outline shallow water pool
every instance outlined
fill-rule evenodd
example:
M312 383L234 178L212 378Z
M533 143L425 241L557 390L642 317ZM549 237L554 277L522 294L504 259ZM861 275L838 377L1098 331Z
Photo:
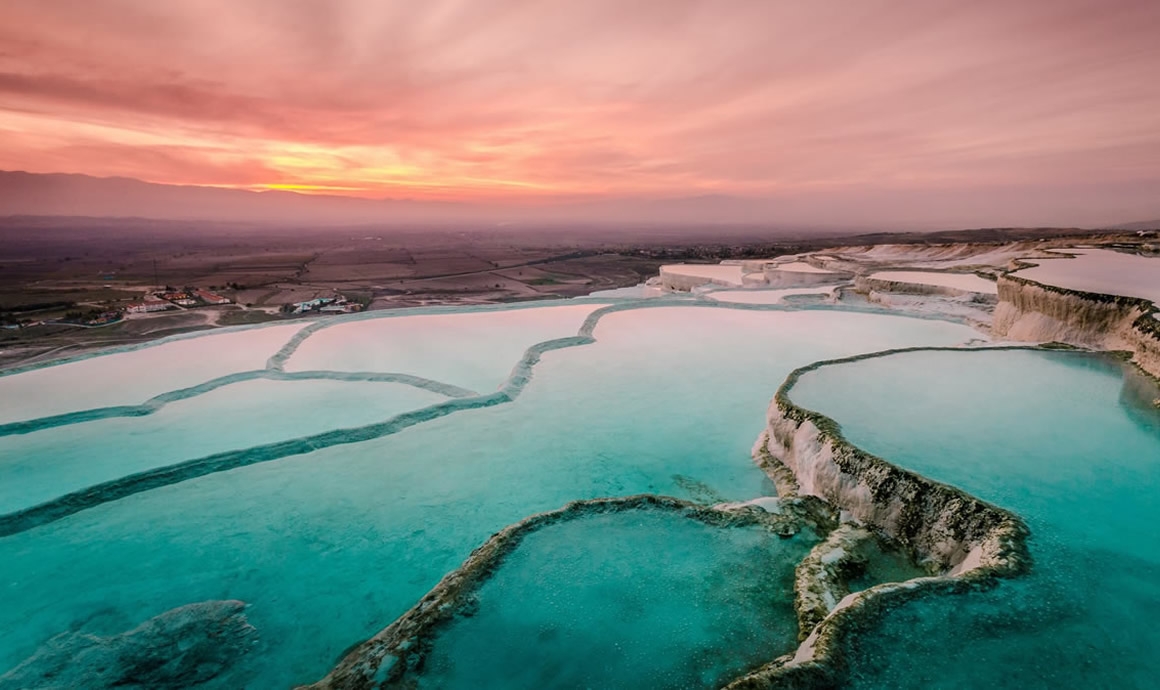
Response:
M202 476L111 501L0 540L0 670L18 664L52 636L69 628L108 636L167 610L206 599L239 599L251 604L246 613L263 640L239 667L206 687L282 688L321 678L349 646L375 633L399 616L495 531L526 516L584 498L656 492L711 503L772 494L772 487L749 457L771 394L791 370L817 359L902 346L960 344L978 336L971 328L946 322L831 310L755 310L708 305L648 307L607 314L594 329L596 343L545 353L530 383L512 402L454 412L369 441L330 446ZM318 415L331 421L357 417L358 396L331 402ZM372 350L384 342L372 336L344 343L350 351ZM529 344L520 329L502 344L519 352ZM142 452L154 446L128 444L125 452ZM200 412L180 423L196 423Z
M529 535L478 592L478 607L470 617L458 618L438 635L417 679L419 688L508 690L550 688L716 688L736 676L796 647L797 627L792 601L793 569L816 540L803 534L784 540L761 526L713 527L670 512L636 511L588 517L549 526Z
M952 484L1022 515L1032 531L1033 572L990 591L923 599L894 611L854 645L856 688L1153 688L1160 677L1160 629L1154 624L1160 614L1160 503L1160 412L1150 407L1156 386L1112 358L1087 354L1022 351L907 352L823 368L805 375L789 395L796 403L835 418L851 443L929 477Z

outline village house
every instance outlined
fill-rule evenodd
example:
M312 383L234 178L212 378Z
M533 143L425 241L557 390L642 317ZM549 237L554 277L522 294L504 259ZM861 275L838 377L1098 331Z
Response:
M306 301L295 304L291 312L293 314L300 314L319 309L334 302L336 298L316 298L311 300Z
M194 294L200 299L207 304L216 305L227 304L231 303L231 300L227 298L206 290L197 289Z
M168 302L157 300L146 300L146 301L130 304L126 307L125 311L129 313L145 313L163 311L172 307Z

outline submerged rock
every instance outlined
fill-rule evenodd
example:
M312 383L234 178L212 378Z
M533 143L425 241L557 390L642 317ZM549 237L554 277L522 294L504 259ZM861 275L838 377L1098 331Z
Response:
M174 689L191 687L217 677L239 660L256 643L256 632L244 615L245 604L241 601L225 600L194 603L167 611L124 633L106 637L77 632L62 633L49 640L29 658L0 677L0 690L46 690L122 688Z

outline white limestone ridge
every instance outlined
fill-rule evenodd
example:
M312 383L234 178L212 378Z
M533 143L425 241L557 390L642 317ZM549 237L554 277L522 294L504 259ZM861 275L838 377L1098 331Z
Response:
M1008 275L999 278L999 303L994 314L993 333L996 337L1033 342L1057 342L1093 349L1131 352L1133 362L1153 376L1160 377L1160 322L1152 316L1156 308L1145 299L1108 296L1043 285L1030 280Z
M660 285L669 290L687 292L703 286L796 288L829 285L847 280L851 274L821 268L813 258L784 257L774 260L727 260L717 264L676 264L661 266L660 271Z
M729 690L786 687L817 688L838 686L844 652L841 641L870 612L897 605L906 600L940 591L961 591L978 583L1025 573L1031 565L1026 543L1028 528L1018 516L957 489L900 468L847 442L834 420L796 406L787 395L803 373L828 363L820 362L792 372L768 408L767 425L754 448L755 460L775 483L782 498L813 496L840 511L844 523L813 549L798 568L795 580L795 603L804 640L794 654L780 658L725 686ZM900 582L883 583L860 592L850 592L843 575L858 543L871 537L874 532L885 536L906 550L931 575ZM848 358L861 359L886 353Z

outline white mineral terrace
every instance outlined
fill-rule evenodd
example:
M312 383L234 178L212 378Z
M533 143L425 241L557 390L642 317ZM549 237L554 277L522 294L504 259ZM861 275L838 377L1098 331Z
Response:
M719 290L707 293L703 296L709 299L720 302L747 304L784 304L787 297L811 295L818 295L830 298L834 297L835 286L774 289Z
M819 268L801 261L796 261L788 263L773 266L772 268L777 270L801 273L834 274L834 272Z
M354 372L363 371L401 371L481 391L495 390L510 372L511 367L530 343L575 335L585 319L602 305L598 302L527 308L459 313L411 315L404 317L365 318L334 322L310 336L286 362L286 371L326 370Z
M859 262L888 263L899 267L945 269L961 268L971 266L1005 267L1012 259L1049 256L1047 252L1037 248L1036 243L1016 242L996 246L964 244L951 244L939 246L901 245L879 245L846 249L835 252L839 258Z
M731 284L741 286L743 270L741 265L710 265L704 264L700 265L678 264L662 266L662 271L668 274L707 279L720 284Z
M217 377L264 367L269 356L293 334L308 325L307 321L245 329L157 341L146 346L96 357L91 357L0 378L0 424L106 406L139 404L151 397L169 391L195 385Z
M1048 285L1081 291L1123 296L1144 298L1160 304L1160 258L1142 256L1101 249L1074 249L1067 252L1077 254L1076 258L1034 259L1036 266L1018 271L1015 275Z
M965 291L987 294L997 294L997 284L973 274L961 274L915 271L882 271L870 275L869 279L924 285L947 287Z

